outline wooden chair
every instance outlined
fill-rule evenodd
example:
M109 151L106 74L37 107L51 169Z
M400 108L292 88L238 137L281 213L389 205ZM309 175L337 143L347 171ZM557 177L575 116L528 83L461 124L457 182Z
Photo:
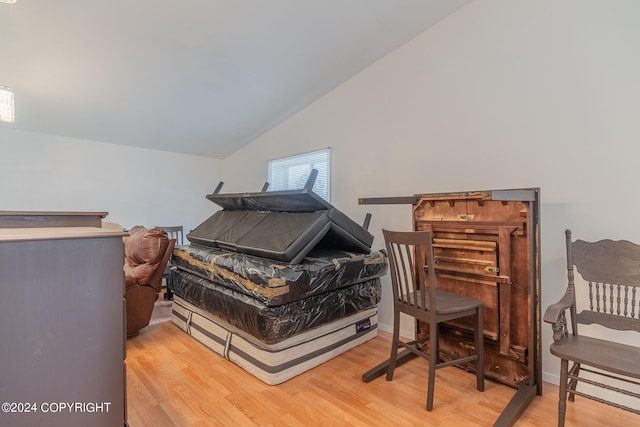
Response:
M169 238L175 240L176 245L183 245L183 226L156 226L156 228L160 228L166 232ZM162 286L165 288L164 299L167 300L173 300L173 294L171 286L171 265L169 261L163 273L162 277L166 286Z
M437 263L434 259L433 240L433 231L398 232L382 230L389 259L390 273L393 287L394 321L391 353L387 370L387 382L392 380L399 348L403 347L415 354L429 360L429 372L426 410L431 411L433 407L435 376L436 369L454 365L461 365L474 362L476 374L477 387L478 391L484 391L483 306L483 301L443 291L437 289ZM474 330L474 353L457 358L450 355L444 360L439 349L439 324L466 316L475 316L476 322ZM400 339L399 333L401 312L429 324L429 338L407 342ZM428 339L428 349L422 348Z
M182 245L183 243L183 226L155 226L164 230L167 234L170 240L171 239L175 239L176 241L176 245Z
M567 394L570 402L578 395L639 414L639 410L589 394L589 390L600 388L640 399L640 395L612 384L611 379L637 385L640 378L640 347L622 344L602 338L595 338L579 332L578 325L597 324L613 330L640 332L640 310L638 306L640 281L640 246L628 241L601 240L597 242L571 241L571 230L565 230L568 285L562 300L548 307L544 316L544 321L552 324L554 341L550 347L550 352L561 359L558 413L558 426L564 426ZM589 306L578 311L576 301L587 301ZM574 266L584 280L575 283ZM589 385L584 389L577 390L578 381ZM592 374L586 378L579 375L583 372ZM572 325L569 333L568 318Z

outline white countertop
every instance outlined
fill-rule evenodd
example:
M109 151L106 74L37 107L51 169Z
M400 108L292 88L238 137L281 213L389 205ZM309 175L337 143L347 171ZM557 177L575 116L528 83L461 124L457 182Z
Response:
M33 228L0 228L0 242L36 240L82 238L109 237L126 236L128 232L112 228L84 227L37 227Z

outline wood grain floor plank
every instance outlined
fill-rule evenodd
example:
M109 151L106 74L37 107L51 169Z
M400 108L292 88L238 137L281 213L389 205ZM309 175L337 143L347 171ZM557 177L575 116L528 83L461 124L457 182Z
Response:
M513 388L487 380L484 394L476 391L474 375L453 367L437 370L434 408L432 412L425 411L428 361L415 359L397 368L393 381L387 382L383 376L368 383L362 382L360 375L388 357L390 335L382 332L375 338L333 359L278 386L267 385L230 362L213 353L168 321L143 329L139 335L127 341L128 414L130 427L279 426L402 426L406 425L441 426L492 426L515 392ZM640 419L637 415L608 406L578 398L576 402L568 404L566 426L639 425ZM544 382L542 396L536 396L532 403L516 423L518 427L556 426L558 387Z

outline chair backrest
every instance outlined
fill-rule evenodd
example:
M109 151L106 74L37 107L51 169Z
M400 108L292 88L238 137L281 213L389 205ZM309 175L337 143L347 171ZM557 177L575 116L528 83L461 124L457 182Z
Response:
M578 333L576 324L599 324L615 330L634 330L640 332L638 317L640 317L640 264L640 246L625 240L616 241L610 240L601 240L597 242L588 242L580 240L571 241L571 231L566 229L566 237L568 282L569 290L573 289L574 295L574 300L571 312L572 328L574 335ZM577 291L573 271L574 266L584 280L589 303L581 312L577 313L575 298Z
M137 285L150 286L159 291L161 286L162 276L172 252L175 244L175 239L169 238L166 232L157 227L153 229L147 229L141 226L135 226L129 231L129 235L123 238L125 256L124 265L125 283L127 287Z
M182 245L183 243L183 226L156 226L156 228L160 228L164 230L167 234L170 240L171 239L175 239L177 245Z
M386 248L389 261L389 271L392 281L394 304L399 304L404 307L403 311L419 315L427 311L435 313L435 269L427 266L435 266L433 246L433 231L417 231L403 232L383 230Z

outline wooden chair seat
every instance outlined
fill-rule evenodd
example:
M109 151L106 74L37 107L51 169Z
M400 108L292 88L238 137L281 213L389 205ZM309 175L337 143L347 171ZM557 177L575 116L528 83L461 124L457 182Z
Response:
M478 308L482 306L482 301L469 297L440 290L435 290L435 314L440 315L454 314L456 318L466 316L459 314L465 312L472 316ZM404 298L408 301L422 301L422 292L418 291L415 293L410 293ZM410 309L412 306L418 310L424 310L420 307L421 303L415 304L408 303L406 309ZM428 291L424 297L424 302L426 306L430 306L430 295Z
M554 355L562 359L570 360L600 369L635 378L640 378L640 368L639 351L638 347L631 346L593 337L568 335L565 339L551 344L550 348L550 352Z
M458 313L466 311L473 311L474 314L477 308L482 306L482 301L465 296L439 290L435 290L436 301L435 305L437 314L443 314ZM426 299L428 305L429 303L429 297L427 294Z

